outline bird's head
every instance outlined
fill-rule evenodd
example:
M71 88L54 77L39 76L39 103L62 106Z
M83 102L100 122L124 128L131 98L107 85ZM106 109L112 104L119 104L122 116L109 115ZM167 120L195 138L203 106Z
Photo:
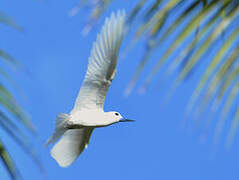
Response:
M112 123L110 124L121 122L134 122L134 120L127 119L122 116L119 112L111 111L113 112L107 112L107 119Z

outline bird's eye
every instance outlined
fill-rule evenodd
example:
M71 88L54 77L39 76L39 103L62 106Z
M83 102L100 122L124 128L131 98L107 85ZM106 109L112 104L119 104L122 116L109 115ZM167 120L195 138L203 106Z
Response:
M119 116L119 113L115 113L116 116Z

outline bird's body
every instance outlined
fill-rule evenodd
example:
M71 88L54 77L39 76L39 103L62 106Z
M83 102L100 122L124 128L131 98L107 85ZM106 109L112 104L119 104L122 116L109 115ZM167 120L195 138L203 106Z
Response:
M77 125L82 126L101 127L107 126L114 123L115 122L111 119L115 116L114 112L104 112L104 111L99 109L95 110L91 110L86 109L88 110L83 110L74 112L71 116L68 122L69 129L71 125L75 125L77 128ZM118 116L118 118L121 118L121 116ZM71 127L74 129L74 126ZM117 113L116 111L115 113Z
M89 142L91 134L95 128L107 126L122 121L131 121L123 118L119 113L114 111L110 112L104 112L103 107L106 94L115 75L118 56L118 54L123 36L123 30L125 22L125 13L119 10L116 16L113 12L109 19L107 18L100 34L98 34L97 39L93 46L89 60L88 68L82 86L80 90L73 109L69 114L64 114L60 113L56 120L55 129L52 137L48 140L47 145L55 142L60 138L61 138L54 146L51 151L52 157L57 161L60 166L65 167L73 163L73 162L87 146Z

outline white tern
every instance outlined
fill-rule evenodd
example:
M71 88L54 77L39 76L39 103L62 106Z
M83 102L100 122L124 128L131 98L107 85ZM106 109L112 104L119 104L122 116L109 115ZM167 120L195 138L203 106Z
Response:
M103 107L107 91L115 75L118 56L119 51L124 34L125 20L126 16L124 11L118 11L117 14L112 13L110 18L106 18L105 23L102 28L101 33L97 34L97 39L94 43L88 62L88 68L82 86L80 90L73 109L69 114L64 114L60 113L57 118L55 124L55 129L53 134L46 144L47 145L54 143L60 138L59 142L56 143L51 150L51 155L58 163L62 167L66 167L72 164L75 160L87 146L91 135L94 129L94 128L103 127L119 122L133 121L122 117L119 113L114 111L110 112L104 112Z

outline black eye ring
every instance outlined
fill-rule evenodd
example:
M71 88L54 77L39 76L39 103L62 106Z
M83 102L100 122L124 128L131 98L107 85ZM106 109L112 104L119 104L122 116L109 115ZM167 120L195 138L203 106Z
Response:
M115 113L116 116L119 116L119 113Z

